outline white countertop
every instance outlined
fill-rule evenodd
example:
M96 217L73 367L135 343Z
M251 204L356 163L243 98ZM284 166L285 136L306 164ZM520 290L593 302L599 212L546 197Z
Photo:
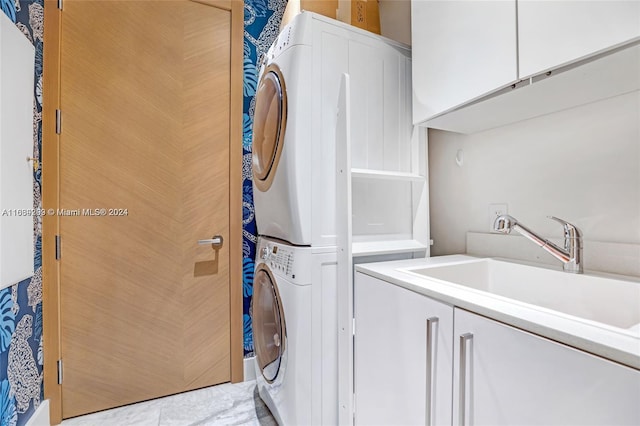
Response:
M422 268L471 261L479 258L465 255L451 255L419 259L373 263L356 265L356 271L369 275L443 302L568 345L640 370L640 330L625 330L544 308L474 289L440 280L407 272L407 268Z

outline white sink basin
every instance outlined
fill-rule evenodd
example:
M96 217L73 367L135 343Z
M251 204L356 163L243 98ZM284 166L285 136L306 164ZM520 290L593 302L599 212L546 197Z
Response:
M629 280L586 274L574 274L533 266L492 259L481 259L449 265L407 269L404 271L434 279L440 280L552 310L626 330L640 335L640 281Z

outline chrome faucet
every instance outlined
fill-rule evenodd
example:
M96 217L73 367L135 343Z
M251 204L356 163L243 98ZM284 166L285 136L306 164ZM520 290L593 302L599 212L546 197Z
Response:
M493 227L495 231L503 233L509 233L513 230L515 230L528 239L532 241L556 258L563 262L563 271L573 273L583 273L582 258L582 235L578 228L571 224L561 219L551 216L547 217L562 224L564 228L564 249L547 240L542 238L521 224L513 217L509 215L501 215L496 217Z

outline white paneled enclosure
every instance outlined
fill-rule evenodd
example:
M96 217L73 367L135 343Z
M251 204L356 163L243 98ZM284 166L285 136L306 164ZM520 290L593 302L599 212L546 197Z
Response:
M33 275L34 246L33 241L33 223L34 218L33 203L33 164L31 158L33 154L33 105L35 49L26 37L5 14L0 13L0 289L14 284Z

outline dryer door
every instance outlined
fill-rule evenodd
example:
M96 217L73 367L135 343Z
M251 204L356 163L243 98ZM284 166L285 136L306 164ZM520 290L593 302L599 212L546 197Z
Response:
M266 67L261 78L258 89L254 116L252 148L253 168L253 180L257 188L261 191L267 191L272 183L283 147L287 116L287 103L285 82L281 72L277 65L271 64Z
M273 274L265 264L260 264L255 274L254 281L254 291L252 303L252 322L256 355L258 364L265 379L271 384L276 378L280 370L286 342L284 314L281 301Z

